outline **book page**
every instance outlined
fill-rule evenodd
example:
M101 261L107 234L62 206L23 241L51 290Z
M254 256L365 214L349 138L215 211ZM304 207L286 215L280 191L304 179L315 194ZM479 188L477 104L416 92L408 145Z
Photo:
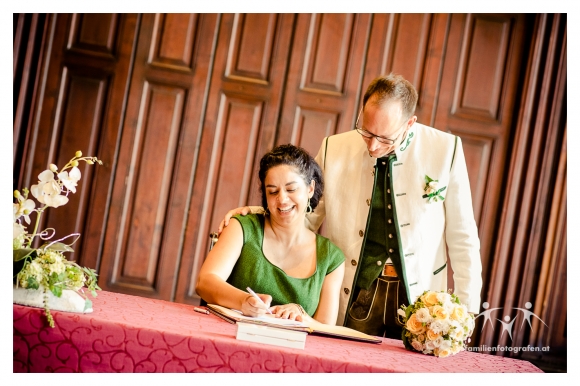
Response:
M283 326L294 327L308 327L307 325L299 321L277 318L273 315L266 315L258 317L254 317L243 315L241 311L231 309L217 305L211 304L207 304L213 309L225 315L233 320L238 321L262 322L266 324Z

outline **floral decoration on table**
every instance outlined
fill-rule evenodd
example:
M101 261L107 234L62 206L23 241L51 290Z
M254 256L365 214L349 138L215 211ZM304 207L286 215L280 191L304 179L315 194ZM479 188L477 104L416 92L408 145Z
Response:
M26 188L13 191L16 201L13 205L14 218L13 223L13 250L14 280L15 288L21 287L27 289L43 291L45 313L50 326L54 328L54 322L48 306L48 290L56 297L60 298L65 290L72 290L85 299L85 310L92 308L92 303L85 293L84 287L95 297L100 289L97 283L97 275L94 269L81 267L73 261L67 260L63 253L75 251L70 247L79 239L80 234L76 233L51 241L56 232L52 227L41 231L38 229L43 212L49 207L56 208L65 204L69 201L68 194L76 192L77 184L81 177L81 173L78 167L80 160L91 165L95 163L102 164L96 157L83 157L81 151L77 151L72 159L59 171L58 167L54 164L38 175L39 183L31 186L30 191ZM31 233L27 228L31 223L30 215L36 213L35 223ZM34 248L33 244L36 238L44 242L40 247ZM40 203L38 207L35 201L29 198L29 192ZM65 243L64 240L69 240L69 244Z
M445 292L426 291L418 297L415 303L409 306L401 306L398 312L404 323L402 335L403 343L407 349L438 357L446 357L465 350L465 344L469 341L475 325L474 316L468 312L466 306L461 303L456 295Z
M426 175L425 176L425 185L424 190L426 194L423 195L422 198L427 198L428 203L429 202L433 201L437 202L439 200L444 201L445 198L440 194L446 189L446 186L439 188L439 184L438 180L435 180Z

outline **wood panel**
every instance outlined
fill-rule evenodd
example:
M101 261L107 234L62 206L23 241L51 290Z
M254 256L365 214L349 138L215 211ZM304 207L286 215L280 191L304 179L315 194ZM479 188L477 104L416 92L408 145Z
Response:
M153 291L155 275L160 259L160 245L163 233L167 231L165 224L169 193L176 153L176 146L182 124L182 114L185 90L181 89L145 83L139 111L139 119L134 138L134 145L131 156L133 167L126 181L127 189L126 198L121 215L125 221L120 231L124 234L123 243L117 247L117 253L113 258L119 268L109 280L122 286L126 282L145 287L144 289ZM159 126L166 129L158 130Z
M68 40L67 49L72 50L85 50L97 54L101 54L107 56L115 56L115 43L118 33L119 15L115 14L98 13L96 14L76 14L72 15L71 26Z
M195 37L197 26L197 20L198 16L195 14L156 14L151 47L148 62L154 65L182 70L188 72L192 70L192 55L194 46L193 44Z
M503 101L501 97L506 73L506 60L508 53L513 20L509 18L501 18L469 15L466 19L463 43L460 56L451 113L455 116L470 119L477 117L496 123L499 118L498 114Z
M77 150L81 150L85 155L97 154L98 139L101 132L105 98L108 93L109 83L107 79L98 79L91 77L77 76L64 66L59 98L60 102L57 107L53 130L53 145L50 149L48 157L58 166L62 168L74 155ZM79 166L81 177L75 193L68 196L70 202L56 210L48 210L45 215L45 226L57 229L55 239L74 233L85 234L85 220L90 203L92 177L94 173L95 165L88 165L82 161ZM67 254L67 258L76 261L80 260L78 252ZM82 250L83 240L81 237L73 247L77 251ZM68 244L75 239L64 240Z
M230 79L257 83L267 85L270 80L272 57L271 57L274 46L276 34L276 26L279 15L271 14L237 14L234 18L230 40L230 45L226 63L225 76Z
M364 54L369 36L370 28L370 14L328 14L320 15L299 14L296 25L295 35L288 73L287 88L276 144L291 143L303 145L314 156L320 147L322 134L330 135L353 129L357 113L354 101L358 100L361 87Z

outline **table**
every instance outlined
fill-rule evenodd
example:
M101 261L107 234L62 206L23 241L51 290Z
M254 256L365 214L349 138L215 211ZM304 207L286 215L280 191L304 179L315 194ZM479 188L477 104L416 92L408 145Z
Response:
M462 352L452 357L437 358L405 350L401 341L383 338L381 345L308 335L305 350L274 346L236 340L236 326L228 323L215 316L194 312L193 306L99 290L97 298L92 298L94 313L84 314L51 311L55 321L55 329L48 326L42 309L13 304L13 372L277 372L505 372L542 372L537 367L526 361L470 352Z

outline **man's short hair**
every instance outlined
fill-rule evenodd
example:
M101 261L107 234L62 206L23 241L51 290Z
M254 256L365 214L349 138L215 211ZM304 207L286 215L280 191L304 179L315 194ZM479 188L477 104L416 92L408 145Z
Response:
M363 107L365 107L371 96L376 95L376 99L372 102L380 105L390 100L397 100L402 102L403 116L407 119L414 115L415 110L418 98L417 92L414 86L400 75L391 73L389 75L377 77L369 84L363 98Z

